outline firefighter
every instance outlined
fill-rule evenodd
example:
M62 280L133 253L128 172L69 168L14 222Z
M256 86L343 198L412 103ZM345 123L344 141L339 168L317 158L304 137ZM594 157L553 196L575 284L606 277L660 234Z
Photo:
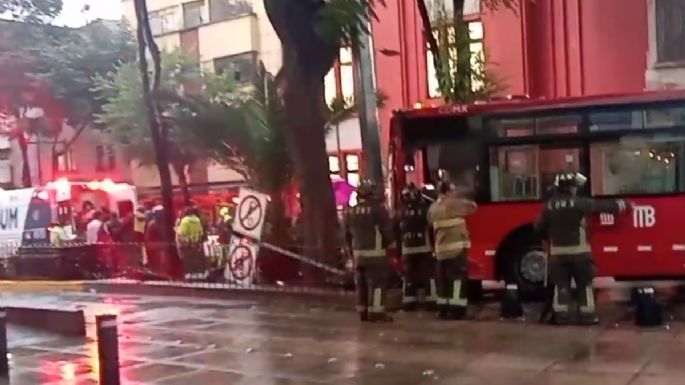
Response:
M549 249L548 270L549 278L554 287L552 310L552 322L558 324L570 324L571 288L571 280L574 279L577 289L579 306L578 323L585 325L597 324L599 320L596 313L592 281L594 277L594 266L591 254L590 244L587 237L586 218L589 214L600 213L618 214L627 211L628 205L624 200L612 200L602 201L576 196L577 188L584 183L585 179L582 175L573 173L563 173L555 176L554 185L557 193L546 202L536 226L539 232L548 243Z
M347 240L355 260L355 273L357 293L357 308L361 321L378 322L392 322L392 317L385 312L385 294L389 272L389 265L386 256L386 248L395 248L392 236L392 225L389 215L380 198L375 183L369 180L362 180L357 189L357 206L346 209L344 214L346 235Z
M470 245L465 219L476 210L475 202L460 197L451 183L443 182L439 187L439 199L430 206L427 219L430 226L433 230L431 241L434 247L434 253L437 260L436 278L438 295L437 300L439 318L450 320L462 319L466 317L467 304L466 287L468 276L468 253Z
M434 308L436 293L436 285L434 277L435 271L435 265L429 240L427 221L427 216L429 205L414 184L410 184L402 191L402 207L400 211L399 223L402 236L402 256L404 268L403 307L405 311L416 311L420 305L418 296L420 288L424 290L424 301L423 305L427 308Z

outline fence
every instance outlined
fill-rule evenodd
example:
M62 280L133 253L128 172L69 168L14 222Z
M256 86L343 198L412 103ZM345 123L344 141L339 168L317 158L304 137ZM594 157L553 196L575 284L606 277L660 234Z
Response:
M234 244L219 244L214 239L199 245L171 245L167 243L110 243L88 244L77 242L67 242L60 246L48 245L35 245L27 246L14 243L0 243L0 279L11 280L42 279L64 280L157 281L176 281L221 284L238 287L273 286L302 286L310 284L314 276L318 282L324 281L327 288L353 288L353 275L351 259L344 257L340 258L337 265L328 265L301 255L301 249L279 247L266 243L256 245L244 241ZM172 274L177 264L174 254L178 254L183 272L180 276Z

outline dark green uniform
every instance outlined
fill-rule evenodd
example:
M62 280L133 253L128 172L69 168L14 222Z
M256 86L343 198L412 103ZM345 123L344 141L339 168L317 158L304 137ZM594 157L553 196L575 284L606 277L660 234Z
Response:
M476 210L476 204L469 200L458 197L454 191L450 191L445 195L441 195L439 199L431 205L428 215L428 222L434 232L434 238L435 256L437 260L436 278L438 295L437 302L440 318L451 319L457 319L465 316L468 302L465 289L468 278L468 253L470 246L469 236L466 224L465 218Z
M387 209L379 202L368 200L360 200L357 206L347 209L345 213L345 222L347 234L355 260L355 270L357 293L357 308L363 321L367 318L372 321L385 319L385 295L389 272L389 265L386 256L386 248L394 245L392 237L392 225Z
M554 287L553 311L555 320L562 322L568 321L571 302L571 279L575 281L578 292L580 322L596 320L594 295L592 287L592 282L595 272L586 227L586 217L590 214L602 212L616 214L626 210L626 204L623 200L600 201L589 198L575 196L571 193L562 194L547 201L537 224L538 230L549 243L549 257L548 266L549 278Z
M429 204L420 197L407 201L400 212L400 228L402 235L402 253L404 269L403 306L406 310L415 310L419 303L419 290L424 289L424 305L428 306L435 305L436 293L435 268L435 262L432 256L432 251L429 239L427 219Z

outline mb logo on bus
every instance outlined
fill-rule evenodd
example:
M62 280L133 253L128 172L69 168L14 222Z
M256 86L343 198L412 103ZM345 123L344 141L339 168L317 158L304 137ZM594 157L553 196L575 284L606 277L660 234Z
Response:
M642 228L653 227L656 221L655 218L655 211L654 207L650 206L633 206L633 223L635 228Z

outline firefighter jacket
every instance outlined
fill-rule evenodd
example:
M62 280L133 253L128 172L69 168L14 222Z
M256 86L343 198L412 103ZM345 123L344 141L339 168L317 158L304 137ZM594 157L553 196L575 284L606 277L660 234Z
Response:
M400 229L402 236L402 255L408 255L428 253L432 252L428 234L427 216L429 205L423 200L417 202L409 202L400 210L399 221Z
M360 201L357 206L349 208L345 211L344 217L346 233L349 242L351 246L355 261L359 264L363 264L368 261L381 259L385 258L386 254L385 249L389 247L394 247L394 243L392 225L388 212L382 204L370 201Z
M627 206L624 200L610 200L602 201L589 198L566 195L562 195L550 199L546 202L536 226L540 234L549 241L550 255L557 256L565 255L580 256L590 256L591 249L587 234L586 217L594 213L608 213L617 214L626 210Z
M455 258L470 247L469 235L466 224L465 218L474 212L476 208L475 202L461 198L452 193L441 197L430 206L427 217L428 223L433 229L435 253L436 259L441 260Z

